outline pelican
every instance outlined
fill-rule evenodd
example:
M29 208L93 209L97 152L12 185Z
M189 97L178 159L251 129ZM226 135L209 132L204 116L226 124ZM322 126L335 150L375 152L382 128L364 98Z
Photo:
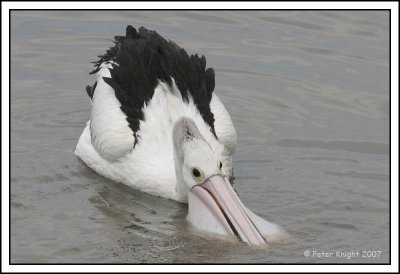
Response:
M195 228L210 235L220 236L245 242L251 246L260 246L266 244L284 233L280 227L263 219L244 206L238 197L229 180L232 176L232 158L237 142L237 135L229 114L215 91L215 76L213 68L206 68L206 60L204 56L190 55L175 43L160 36L157 32L141 27L137 30L129 25L124 36L115 36L114 46L107 50L94 65L95 83L86 89L91 101L91 115L76 146L75 153L81 160L98 173L114 181L125 184L143 192L188 204L187 221Z

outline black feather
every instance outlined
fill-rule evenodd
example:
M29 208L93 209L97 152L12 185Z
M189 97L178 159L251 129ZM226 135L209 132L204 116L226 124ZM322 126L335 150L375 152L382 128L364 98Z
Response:
M95 82L93 86L88 85L87 87L86 85L86 91L88 95L92 100L94 92L94 91L97 85L97 82Z
M210 108L210 103L215 85L215 74L212 68L206 69L206 60L204 56L190 55L172 41L168 41L155 32L142 27L138 31L129 24L126 29L126 36L115 36L115 45L106 51L95 64L95 68L90 74L99 72L101 63L115 61L110 70L111 77L102 79L115 90L115 94L121 105L121 109L127 116L127 120L135 137L139 130L140 120L144 120L142 109L145 103L149 102L153 96L155 88L160 80L172 85L171 76L175 81L183 99L188 101L188 94L191 95L198 110L205 121L210 127L212 132L216 138L214 126L214 116ZM92 98L95 86L87 88L87 93Z

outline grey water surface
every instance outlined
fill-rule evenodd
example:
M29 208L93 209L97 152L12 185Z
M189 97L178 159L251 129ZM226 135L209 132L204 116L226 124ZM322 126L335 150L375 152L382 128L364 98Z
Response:
M11 263L284 263L385 263L389 262L389 26L389 12L382 11L11 11L11 194ZM74 148L90 114L90 102L84 87L93 82L91 62L112 45L112 36L124 34L127 24L147 27L174 41L190 53L205 54L208 66L216 70L216 91L230 113L237 130L239 142L234 160L235 187L242 201L257 214L282 226L291 236L291 240L275 244L266 249L249 248L243 243L234 244L201 237L190 231L185 220L187 205L155 197L101 177L74 156ZM353 252L359 252L358 257L345 255Z

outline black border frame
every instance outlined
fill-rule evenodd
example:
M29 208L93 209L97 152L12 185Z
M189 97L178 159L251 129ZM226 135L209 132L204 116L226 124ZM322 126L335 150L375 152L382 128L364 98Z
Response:
M390 182L389 192L389 263L348 263L344 264L338 263L284 263L270 263L266 264L260 263L235 263L231 264L227 263L12 263L11 260L11 191L11 129L11 99L9 103L9 186L9 257L9 266L16 265L308 265L312 266L329 265L358 265L362 266L367 265L391 265L392 246L391 245L391 182L391 128L391 93L392 89L391 82L391 16L391 9L9 9L9 62L8 66L9 70L9 98L11 98L11 25L12 11L261 11L343 11L385 11L389 12L389 95L389 184ZM398 2L396 1L386 1L389 2ZM62 273L71 273L69 272L59 272ZM213 1L205 1L209 3ZM2 261L2 256L0 260Z

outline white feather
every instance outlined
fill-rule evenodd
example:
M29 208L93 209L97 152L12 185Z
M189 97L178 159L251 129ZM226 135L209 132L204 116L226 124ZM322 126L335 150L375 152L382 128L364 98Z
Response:
M97 152L105 159L109 161L114 161L122 157L131 151L134 145L135 140L132 132L126 119L126 115L120 110L121 105L117 98L116 98L114 90L103 80L103 77L110 77L110 73L108 68L111 64L106 65L102 64L101 68L97 74L97 85L92 100L92 107L90 123L91 141Z
M224 105L222 103L216 93L214 91L210 104L211 111L214 115L215 120L214 122L214 126L216 134L221 142L226 146L232 156L234 153L237 142L237 138L236 131L233 124L230 116Z

